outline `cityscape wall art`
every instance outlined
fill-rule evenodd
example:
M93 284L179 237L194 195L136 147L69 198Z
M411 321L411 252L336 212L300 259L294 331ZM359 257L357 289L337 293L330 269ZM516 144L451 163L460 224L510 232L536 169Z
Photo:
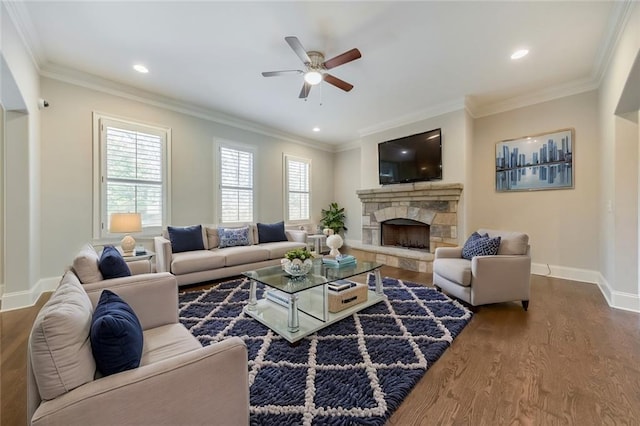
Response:
M557 131L510 140L501 141L496 144L496 192L502 192L559 189L569 189L574 187L573 169L573 151L574 129L563 129Z

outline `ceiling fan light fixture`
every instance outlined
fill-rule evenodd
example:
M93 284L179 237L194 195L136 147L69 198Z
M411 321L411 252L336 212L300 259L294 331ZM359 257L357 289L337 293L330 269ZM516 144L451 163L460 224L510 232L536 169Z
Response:
M304 75L304 79L307 83L311 85L315 85L319 84L322 80L322 75L319 71L315 70L309 70L311 71L307 71Z

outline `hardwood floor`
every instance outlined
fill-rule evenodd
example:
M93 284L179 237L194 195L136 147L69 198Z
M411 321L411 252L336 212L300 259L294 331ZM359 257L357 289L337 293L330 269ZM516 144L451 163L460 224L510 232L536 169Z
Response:
M609 308L596 285L575 282L533 275L532 280L531 302L526 313L518 302L481 306L469 324L442 356L429 370L389 420L388 425L442 425L459 424L482 425L515 424L550 425L560 424L579 425L611 425L640 424L640 314ZM47 296L43 296L35 307L0 314L1 333L0 414L2 426L22 425L26 423L26 343L33 319ZM422 274L385 266L381 275L427 284L431 282L430 274Z

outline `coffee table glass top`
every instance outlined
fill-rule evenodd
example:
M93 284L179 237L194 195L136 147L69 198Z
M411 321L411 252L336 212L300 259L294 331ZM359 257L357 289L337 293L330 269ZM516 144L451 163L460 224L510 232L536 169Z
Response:
M284 292L291 294L306 290L341 279L345 279L372 271L382 266L380 263L358 260L355 265L339 267L333 267L322 264L322 259L317 258L313 262L313 268L308 274L298 277L293 277L286 273L279 265L243 272L242 275Z

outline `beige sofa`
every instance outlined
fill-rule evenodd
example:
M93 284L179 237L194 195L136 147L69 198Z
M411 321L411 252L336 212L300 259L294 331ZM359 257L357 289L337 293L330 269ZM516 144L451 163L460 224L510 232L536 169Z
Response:
M246 346L240 338L233 337L204 348L178 320L178 289L175 277L168 273L145 274L99 281L82 285L74 271L68 271L34 322L28 345L28 422L33 425L142 425L211 424L213 418L224 419L225 424L249 424L249 399ZM143 329L143 351L140 367L103 377L96 377L96 365L92 354L89 333L93 311L102 291L107 288L114 292L130 305L138 317Z
M257 224L243 224L232 227L249 226L250 245L244 246L219 248L218 227L214 225L202 225L202 234L204 250L199 250L173 253L171 242L166 231L163 236L154 238L154 243L156 255L156 271L161 272L170 272L175 275L179 285L191 284L238 275L245 271L278 264L287 251L297 248L307 247L307 231L297 229L284 229L288 241L259 243Z
M497 255L475 256L470 260L462 258L462 247L440 247L436 249L433 267L433 283L435 287L474 306L501 302L520 301L525 311L529 308L531 263L529 240L528 235L524 233L487 229L479 229L478 234L488 234L490 238L501 237Z

